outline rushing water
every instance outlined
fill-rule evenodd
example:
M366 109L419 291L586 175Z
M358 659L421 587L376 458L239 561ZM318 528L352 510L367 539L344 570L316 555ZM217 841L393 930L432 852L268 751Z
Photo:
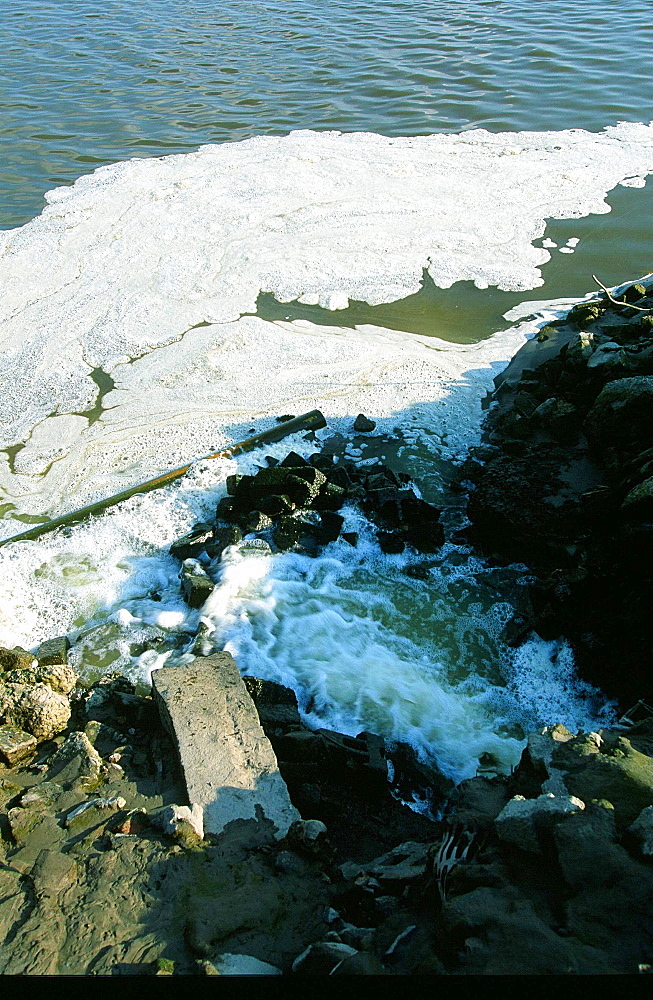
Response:
M4 326L0 510L8 529L104 494L239 437L279 412L322 406L335 429L345 432L361 408L379 419L393 464L414 474L425 494L447 504L452 525L460 515L445 483L478 432L481 399L495 373L540 321L508 326L538 308L526 306L503 320L538 285L537 299L571 298L590 291L592 272L611 284L650 270L653 152L649 130L616 123L649 122L653 84L645 56L651 45L650 4L642 2L394 2L144 0L140 3L0 0L4 87L0 96L0 227L20 227L42 211L44 192L59 185L42 217L6 236L0 264ZM499 573L451 544L418 576L410 576L411 558L383 557L353 509L347 515L362 533L359 550L334 542L321 560L235 549L217 574L218 588L203 613L207 640L234 650L242 667L295 686L307 719L354 732L363 727L411 741L456 777L473 773L480 754L491 753L503 769L515 762L524 730L545 720L588 726L610 711L576 681L568 649L534 639L516 654L501 645L500 630L526 579L518 568ZM31 645L59 630L80 637L74 654L87 676L116 664L140 677L181 650L200 617L180 603L175 563L160 549L214 503L232 466L201 467L180 488L137 501L71 534L3 550L1 641ZM68 188L81 174L136 156L143 161L111 168Z

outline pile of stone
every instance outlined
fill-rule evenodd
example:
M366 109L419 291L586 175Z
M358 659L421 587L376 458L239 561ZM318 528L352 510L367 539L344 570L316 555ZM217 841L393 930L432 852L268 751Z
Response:
M50 739L66 729L71 714L68 696L75 686L77 676L67 663L68 642L66 637L43 642L35 655L21 648L0 649L0 761L9 765L15 764L32 753L38 742Z
M463 485L470 490L468 513L474 525L468 537L490 554L524 562L541 575L541 583L532 591L533 613L526 618L524 633L533 627L546 639L564 634L572 638L581 672L628 709L637 699L653 702L653 687L649 665L653 620L649 612L653 594L653 286L639 282L628 286L616 300L606 294L575 306L567 316L542 330L538 339L525 346L499 378L485 427L484 441L462 468Z
M376 526L379 544L385 553L401 553L408 544L421 553L437 552L444 540L439 510L416 495L406 474L397 474L381 463L363 466L316 452L308 460L292 452L281 461L268 457L266 466L253 475L232 475L227 480L228 495L218 503L215 523L200 523L170 546L170 552L183 562L181 577L184 597L192 607L201 607L214 586L207 568L212 560L219 559L226 548L247 536L262 540L275 552L295 551L314 555L340 535L354 547L357 543L357 533L342 531L345 518L338 512L347 503L356 503Z

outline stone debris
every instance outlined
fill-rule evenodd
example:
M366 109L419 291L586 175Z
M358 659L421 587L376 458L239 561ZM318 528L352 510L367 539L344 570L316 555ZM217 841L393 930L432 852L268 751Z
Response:
M119 796L110 798L95 798L78 806L66 815L64 826L69 829L75 827L87 827L95 825L105 820L113 814L125 808L126 800Z
M293 961L292 972L299 975L330 975L341 962L358 954L356 949L340 942L330 941L321 941L311 945Z
M495 821L496 832L501 840L526 851L539 853L541 849L541 836L545 831L549 831L556 822L576 811L585 809L585 803L573 796L556 796L550 792L533 799L526 799L520 795L514 796L506 805Z
M48 761L48 778L56 777L59 783L70 782L83 777L97 778L102 768L102 759L84 732L75 731L68 736L63 744Z
M0 762L13 766L31 755L37 743L37 739L23 730L4 724L0 729Z
M287 788L279 772L276 758L233 659L228 653L219 653L180 667L163 668L153 673L153 690L164 724L176 742L186 785L189 801L203 807L205 832L217 834L235 820L267 820L274 824L276 838L284 837L292 823L300 818L289 797Z
M43 641L38 647L36 655L40 666L59 665L67 665L68 659L68 651L70 647L70 642L66 636L63 636Z
M33 686L13 683L0 684L0 714L10 724L26 730L40 741L50 739L66 730L71 714L70 705L67 696L54 691L46 684L38 683Z
M218 975L233 976L276 976L282 974L282 970L271 964L246 954L235 954L225 953L218 956L213 963Z
M633 836L638 844L641 854L647 857L653 857L653 806L646 806L640 813L632 825L628 828L628 832Z
M157 820L164 833L173 837L177 836L184 830L184 826L189 827L200 841L204 839L204 809L197 803L190 806L169 805L158 815Z
M196 609L202 607L214 589L214 585L210 578L196 559L188 558L184 560L180 574L184 599L189 606Z

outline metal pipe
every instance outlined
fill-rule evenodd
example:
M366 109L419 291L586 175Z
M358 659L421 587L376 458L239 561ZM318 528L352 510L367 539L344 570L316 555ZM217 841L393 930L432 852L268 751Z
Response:
M75 523L133 496L140 493L146 493L171 483L188 472L193 462L96 502L33 527L19 534L0 540L0 547L22 540L32 540L57 528ZM284 421L269 429L253 436L226 449L203 457L200 461L221 458L228 458L250 451L263 444L278 441L292 433L302 430L315 430L326 426L326 421L320 410L312 410L306 414Z

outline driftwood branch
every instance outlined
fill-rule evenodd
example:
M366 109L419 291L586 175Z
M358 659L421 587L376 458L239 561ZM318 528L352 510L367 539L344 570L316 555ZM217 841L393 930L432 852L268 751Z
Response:
M620 301L614 298L606 286L594 275L592 275L593 280L596 282L605 293L610 301L615 305L627 307L634 310L644 312L651 312L651 307L641 307Z

